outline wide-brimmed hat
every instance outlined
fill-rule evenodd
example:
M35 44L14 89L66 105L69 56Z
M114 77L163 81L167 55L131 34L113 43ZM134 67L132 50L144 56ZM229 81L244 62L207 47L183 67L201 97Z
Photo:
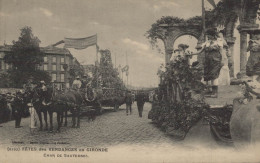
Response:
M218 35L217 28L213 27L214 28L208 28L206 31L206 35L215 36L217 36Z
M81 76L77 76L76 79L79 79L80 77Z

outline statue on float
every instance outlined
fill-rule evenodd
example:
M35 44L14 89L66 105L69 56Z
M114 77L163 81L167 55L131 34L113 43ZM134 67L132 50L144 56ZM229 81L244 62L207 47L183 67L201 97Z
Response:
M246 147L250 145L258 147L260 146L260 30L250 32L250 39L248 49L250 53L246 67L246 75L253 79L249 82L244 82L245 86L244 87L244 97L235 99L233 102L233 112L230 121L230 131L233 142L236 147Z

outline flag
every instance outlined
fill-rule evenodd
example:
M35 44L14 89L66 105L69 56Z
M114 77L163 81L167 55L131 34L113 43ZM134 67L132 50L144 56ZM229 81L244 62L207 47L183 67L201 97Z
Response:
M123 73L124 72L127 72L129 70L129 66L127 65L121 69Z
M216 5L214 0L207 0L215 9L216 7Z
M97 35L92 35L94 36L90 36L85 38L65 38L64 40L64 44L65 42L64 48L68 48L83 49L88 48L86 47L92 46L97 44Z

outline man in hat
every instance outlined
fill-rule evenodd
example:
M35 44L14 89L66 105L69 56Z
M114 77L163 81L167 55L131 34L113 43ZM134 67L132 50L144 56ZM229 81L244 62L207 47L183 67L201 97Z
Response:
M23 87L27 93L28 91L31 92L32 91L34 87L33 82L33 78L34 77L30 76L27 81L27 83L23 85Z
M46 102L47 94L47 89L46 84L43 80L41 81L40 82L40 88L42 96L43 96L44 102Z
M15 120L15 128L19 128L23 126L20 126L22 116L24 107L24 103L23 105L24 102L22 97L22 93L20 91L16 93L16 97L14 99L12 103L12 114Z
M81 89L82 81L81 83L80 78L78 75L74 81L73 80L72 88L78 90L80 87Z
M141 92L137 94L136 98L137 104L139 115L139 117L142 117L143 107L145 103L146 98L145 100L145 94L142 92Z
M125 99L126 105L126 115L128 115L128 109L130 112L130 114L132 114L132 110L131 106L133 102L132 99L132 95L130 91L127 91Z

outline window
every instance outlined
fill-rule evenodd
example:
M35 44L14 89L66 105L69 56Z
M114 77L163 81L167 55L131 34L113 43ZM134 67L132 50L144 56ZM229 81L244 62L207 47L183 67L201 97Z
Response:
M60 69L62 71L64 71L63 65L59 65L61 66Z
M0 70L2 70L2 60L0 60Z
M4 70L5 69L5 65L3 59L1 62L1 69Z
M57 75L56 74L52 74L52 82L56 81L57 79Z
M61 82L64 82L64 74L61 74Z
M6 69L7 71L10 67L9 64L6 64Z
M44 62L48 62L47 57L46 55L44 58Z
M47 71L48 69L48 65L46 64L45 63L43 68L45 68L42 70Z
M64 57L61 57L61 63L64 63L65 62Z
M55 63L56 63L56 56L52 57L52 62Z
M57 66L56 65L52 65L52 71L56 71L57 70Z

